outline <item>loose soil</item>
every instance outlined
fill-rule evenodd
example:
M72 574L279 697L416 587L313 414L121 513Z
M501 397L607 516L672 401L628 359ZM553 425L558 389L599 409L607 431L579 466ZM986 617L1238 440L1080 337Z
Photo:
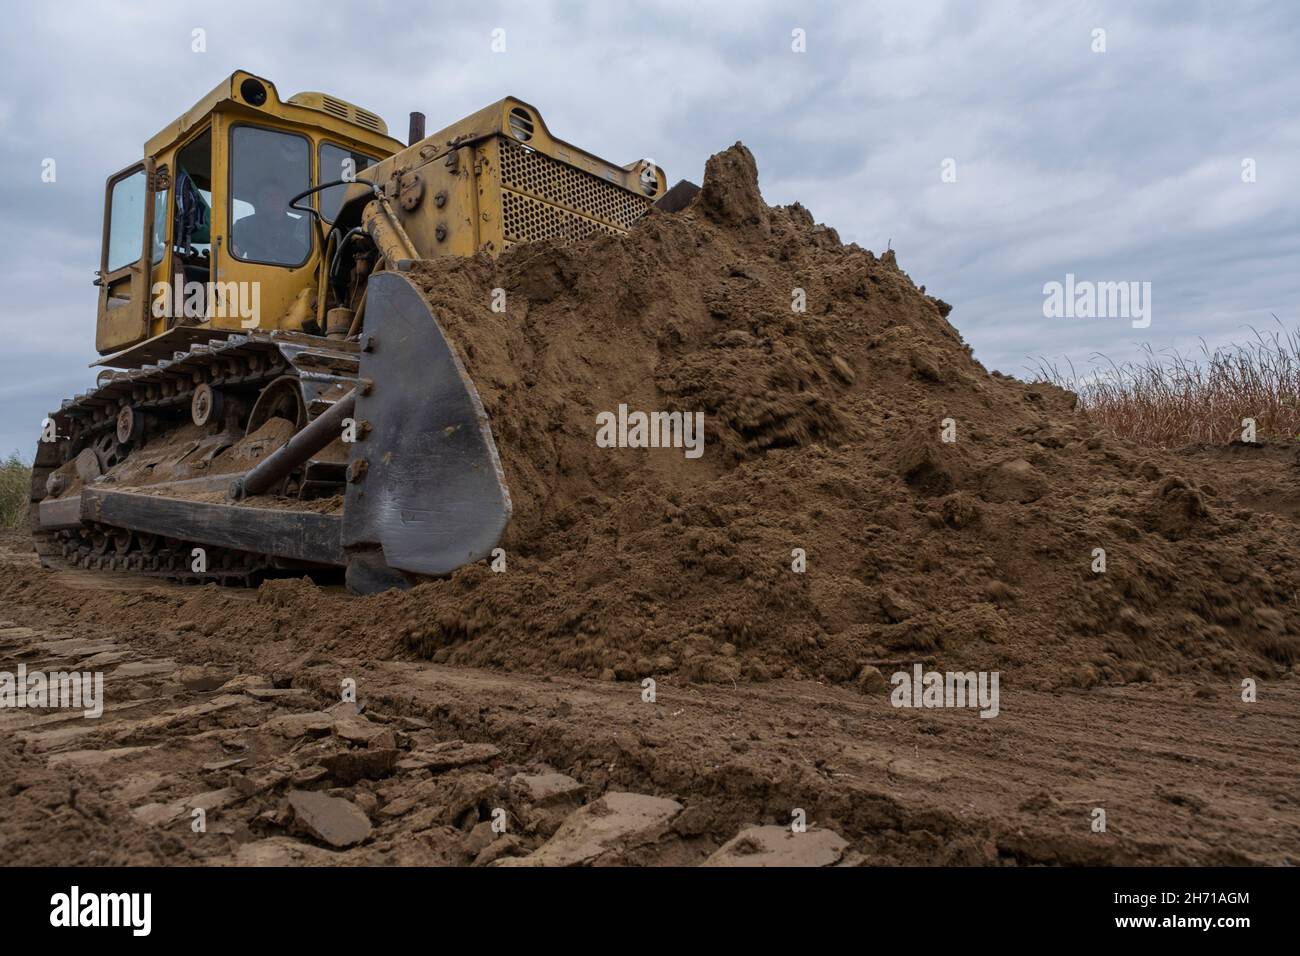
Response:
M771 832L801 807L825 840L800 845L812 861L848 863L1293 863L1300 859L1300 683L1300 471L1294 444L1146 450L1112 437L1077 412L1071 393L986 372L948 321L950 306L915 286L894 260L842 242L801 207L767 207L750 153L740 144L710 159L701 195L682 213L650 215L627 236L512 247L498 259L429 260L414 273L485 401L514 504L503 573L480 564L409 590L357 599L305 579L272 580L253 592L163 585L130 576L41 570L15 536L0 559L0 660L12 669L103 669L109 706L100 720L29 710L0 710L1 845L11 862L396 863L542 862L691 863L766 858ZM971 710L898 710L889 704L888 674L913 666L1001 674L1001 714L986 721ZM705 413L705 451L597 447L597 414L631 409ZM626 821L617 838L593 836L592 819ZM360 707L339 701L342 681L356 681ZM510 822L504 835L482 830L500 808ZM194 807L208 810L207 832L191 831ZM371 829L346 847L330 841L363 825ZM1257 682L1259 701L1242 702L1244 679ZM1107 810L1107 832L1091 832L1097 807ZM493 289L506 289L507 310L493 312Z
M970 710L896 710L885 694L792 679L738 685L700 684L670 676L659 682L652 703L631 683L336 655L289 627L247 641L210 622L277 606L266 594L205 587L203 595L125 574L41 570L18 535L0 538L0 657L9 669L104 671L105 714L89 720L74 711L0 710L0 853L12 864L350 865L482 865L498 861L589 862L611 865L744 865L767 859L758 849L803 809L809 828L782 861L809 865L1294 864L1300 862L1300 680L1262 680L1258 703L1243 704L1236 681L1219 679L1045 692L1023 686L1003 691L1000 716L986 721ZM307 792L350 803L367 822L360 843L334 847L298 819L293 806ZM344 680L355 681L361 712L339 701ZM555 774L565 781L562 800L546 796ZM1106 810L1107 832L1092 832L1096 807ZM505 833L491 833L494 811L504 811ZM205 809L205 830L196 833L194 808ZM328 591L318 601L348 600Z

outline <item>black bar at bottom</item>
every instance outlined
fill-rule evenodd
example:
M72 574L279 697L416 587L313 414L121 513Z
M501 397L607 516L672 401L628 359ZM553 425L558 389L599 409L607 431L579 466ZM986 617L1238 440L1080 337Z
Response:
M1047 869L1043 868L756 870L693 869L620 871L516 869L337 869L0 869L0 913L11 944L33 935L71 933L74 928L51 925L67 913L74 885L81 903L96 894L149 894L149 937L135 937L132 926L78 928L78 932L129 941L192 942L216 932L228 939L264 938L273 929L300 949L317 940L334 951L350 942L373 943L378 933L405 937L419 928L478 928L499 944L507 935L500 918L537 938L582 938L588 941L681 940L726 939L730 947L749 938L762 939L783 923L813 948L856 939L859 944L931 944L936 952L963 951L991 944L1132 939L1137 942L1207 940L1230 947L1260 930L1274 934L1291 929L1293 902L1300 884L1296 869Z

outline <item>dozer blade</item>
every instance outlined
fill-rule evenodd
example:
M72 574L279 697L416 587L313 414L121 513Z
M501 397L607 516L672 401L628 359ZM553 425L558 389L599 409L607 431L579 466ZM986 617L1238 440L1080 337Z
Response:
M410 586L409 575L439 576L491 555L509 519L512 505L487 418L475 387L415 284L398 272L380 272L370 279L364 344L323 346L280 334L237 336L195 348L178 359L119 373L59 411L61 426L83 443L115 421L119 401L126 396L172 427L193 396L175 383L191 384L193 375L224 374L224 388L265 394L289 382L316 416L266 456L255 458L256 444L228 446L256 461L250 469L186 477L200 446L219 447L220 436L170 438L165 430L101 474L99 457L85 475L72 468L80 458L96 454L88 447L61 465L63 486L75 480L71 494L59 490L43 496L34 510L39 544L53 554L74 552L101 567L167 572L196 545L227 549L220 567L345 566L349 588L360 593ZM281 489L352 428L354 421L357 440L349 444L343 513L319 512L278 500L253 500ZM130 465L138 454L147 474L164 478L138 485L120 479L114 468ZM342 462L324 459L336 476L323 482L342 482ZM147 389L170 383L171 393L152 400ZM125 421L137 428L139 411ZM139 534L151 540L148 549L139 543ZM40 477L49 483L50 467Z
M492 554L511 515L511 502L490 426L476 389L420 291L404 274L382 271L371 278L368 292L355 419L371 426L364 438L351 445L341 544L360 561L378 545L387 567L416 574L442 575Z
M700 191L701 187L687 180L682 179L653 204L654 208L666 213L674 213L686 208Z
M227 548L324 565L342 565L345 559L339 545L339 519L332 515L293 510L242 507L231 504L187 500L160 495L108 489L86 489L76 501L84 520L103 522L114 526Z

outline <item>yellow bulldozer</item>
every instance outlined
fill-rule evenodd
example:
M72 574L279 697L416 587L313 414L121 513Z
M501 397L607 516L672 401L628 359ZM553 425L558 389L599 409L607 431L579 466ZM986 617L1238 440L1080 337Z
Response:
M510 517L510 498L487 416L462 362L409 272L420 258L499 254L512 244L544 239L574 241L597 232L623 234L653 206L672 211L686 204L696 188L686 182L668 190L662 169L647 159L619 167L554 137L535 107L509 96L427 137L422 114L412 113L407 146L392 138L379 116L329 94L304 92L282 100L269 80L238 70L145 145L144 158L109 177L106 189L96 332L99 374L94 388L67 400L43 422L33 472L31 521L37 550L45 562L232 584L279 572L335 569L358 594L404 585L491 556Z

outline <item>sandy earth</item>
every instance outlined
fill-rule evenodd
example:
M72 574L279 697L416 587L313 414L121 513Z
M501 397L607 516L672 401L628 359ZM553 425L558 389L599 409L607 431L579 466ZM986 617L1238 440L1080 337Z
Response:
M1071 392L987 371L959 334L961 312L917 285L894 256L843 243L802 206L769 207L761 195L755 158L739 144L710 158L698 199L680 214L649 216L624 237L519 245L496 259L425 259L412 272L474 382L489 415L514 507L504 538L508 574L477 563L366 612L409 651L439 663L631 680L664 675L723 685L783 678L855 686L864 667L924 660L946 670L1000 671L1006 680L1047 690L1182 680L1277 679L1300 662L1300 456L1291 435L1267 435L1258 442L1158 451L1118 438L1080 412ZM607 448L595 439L599 415L621 407L700 412L706 440L698 459L679 448ZM491 310L493 288L507 291L506 311ZM807 556L806 574L791 572L796 548ZM794 311L792 291L806 295L805 312Z
M95 608L166 599L181 588L127 575L39 569L23 535L7 535L0 556L0 595L20 580L47 598L39 604L0 598L0 659L7 670L100 670L105 674L104 716L88 720L75 711L0 710L0 854L14 864L378 864L457 865L499 863L655 865L736 864L1296 864L1300 855L1300 680L1261 682L1258 703L1244 704L1233 681L1040 691L1018 687L1003 692L999 717L984 721L974 711L895 709L883 689L865 691L789 679L737 686L661 681L650 704L636 683L529 676L403 660L369 661L304 654L289 662L273 636L234 655L219 634L111 625ZM209 599L236 611L255 602L257 592L209 589ZM341 681L355 679L361 710L340 702ZM1106 833L1092 832L1097 807L1106 810ZM203 832L196 832L194 807L206 810ZM801 808L807 831L787 829Z
M412 272L482 394L514 503L503 570L477 563L408 590L356 598L299 578L265 582L258 590L182 587L140 577L41 569L23 536L6 536L0 564L0 670L101 670L108 703L98 720L63 711L0 708L0 848L13 863L759 864L1285 864L1300 861L1300 453L1291 437L1156 452L1113 437L1077 410L1073 394L985 371L948 320L951 307L912 282L895 259L844 243L801 206L768 207L752 155L740 144L710 159L701 195L682 213L650 216L626 237L516 246L498 259L429 259ZM1000 713L892 707L888 678L913 666L1000 674ZM707 443L695 459L682 447L608 448L593 439L593 423L619 405L703 414ZM493 289L508 290L508 311L492 310ZM1258 700L1243 701L1242 680L1257 684Z

